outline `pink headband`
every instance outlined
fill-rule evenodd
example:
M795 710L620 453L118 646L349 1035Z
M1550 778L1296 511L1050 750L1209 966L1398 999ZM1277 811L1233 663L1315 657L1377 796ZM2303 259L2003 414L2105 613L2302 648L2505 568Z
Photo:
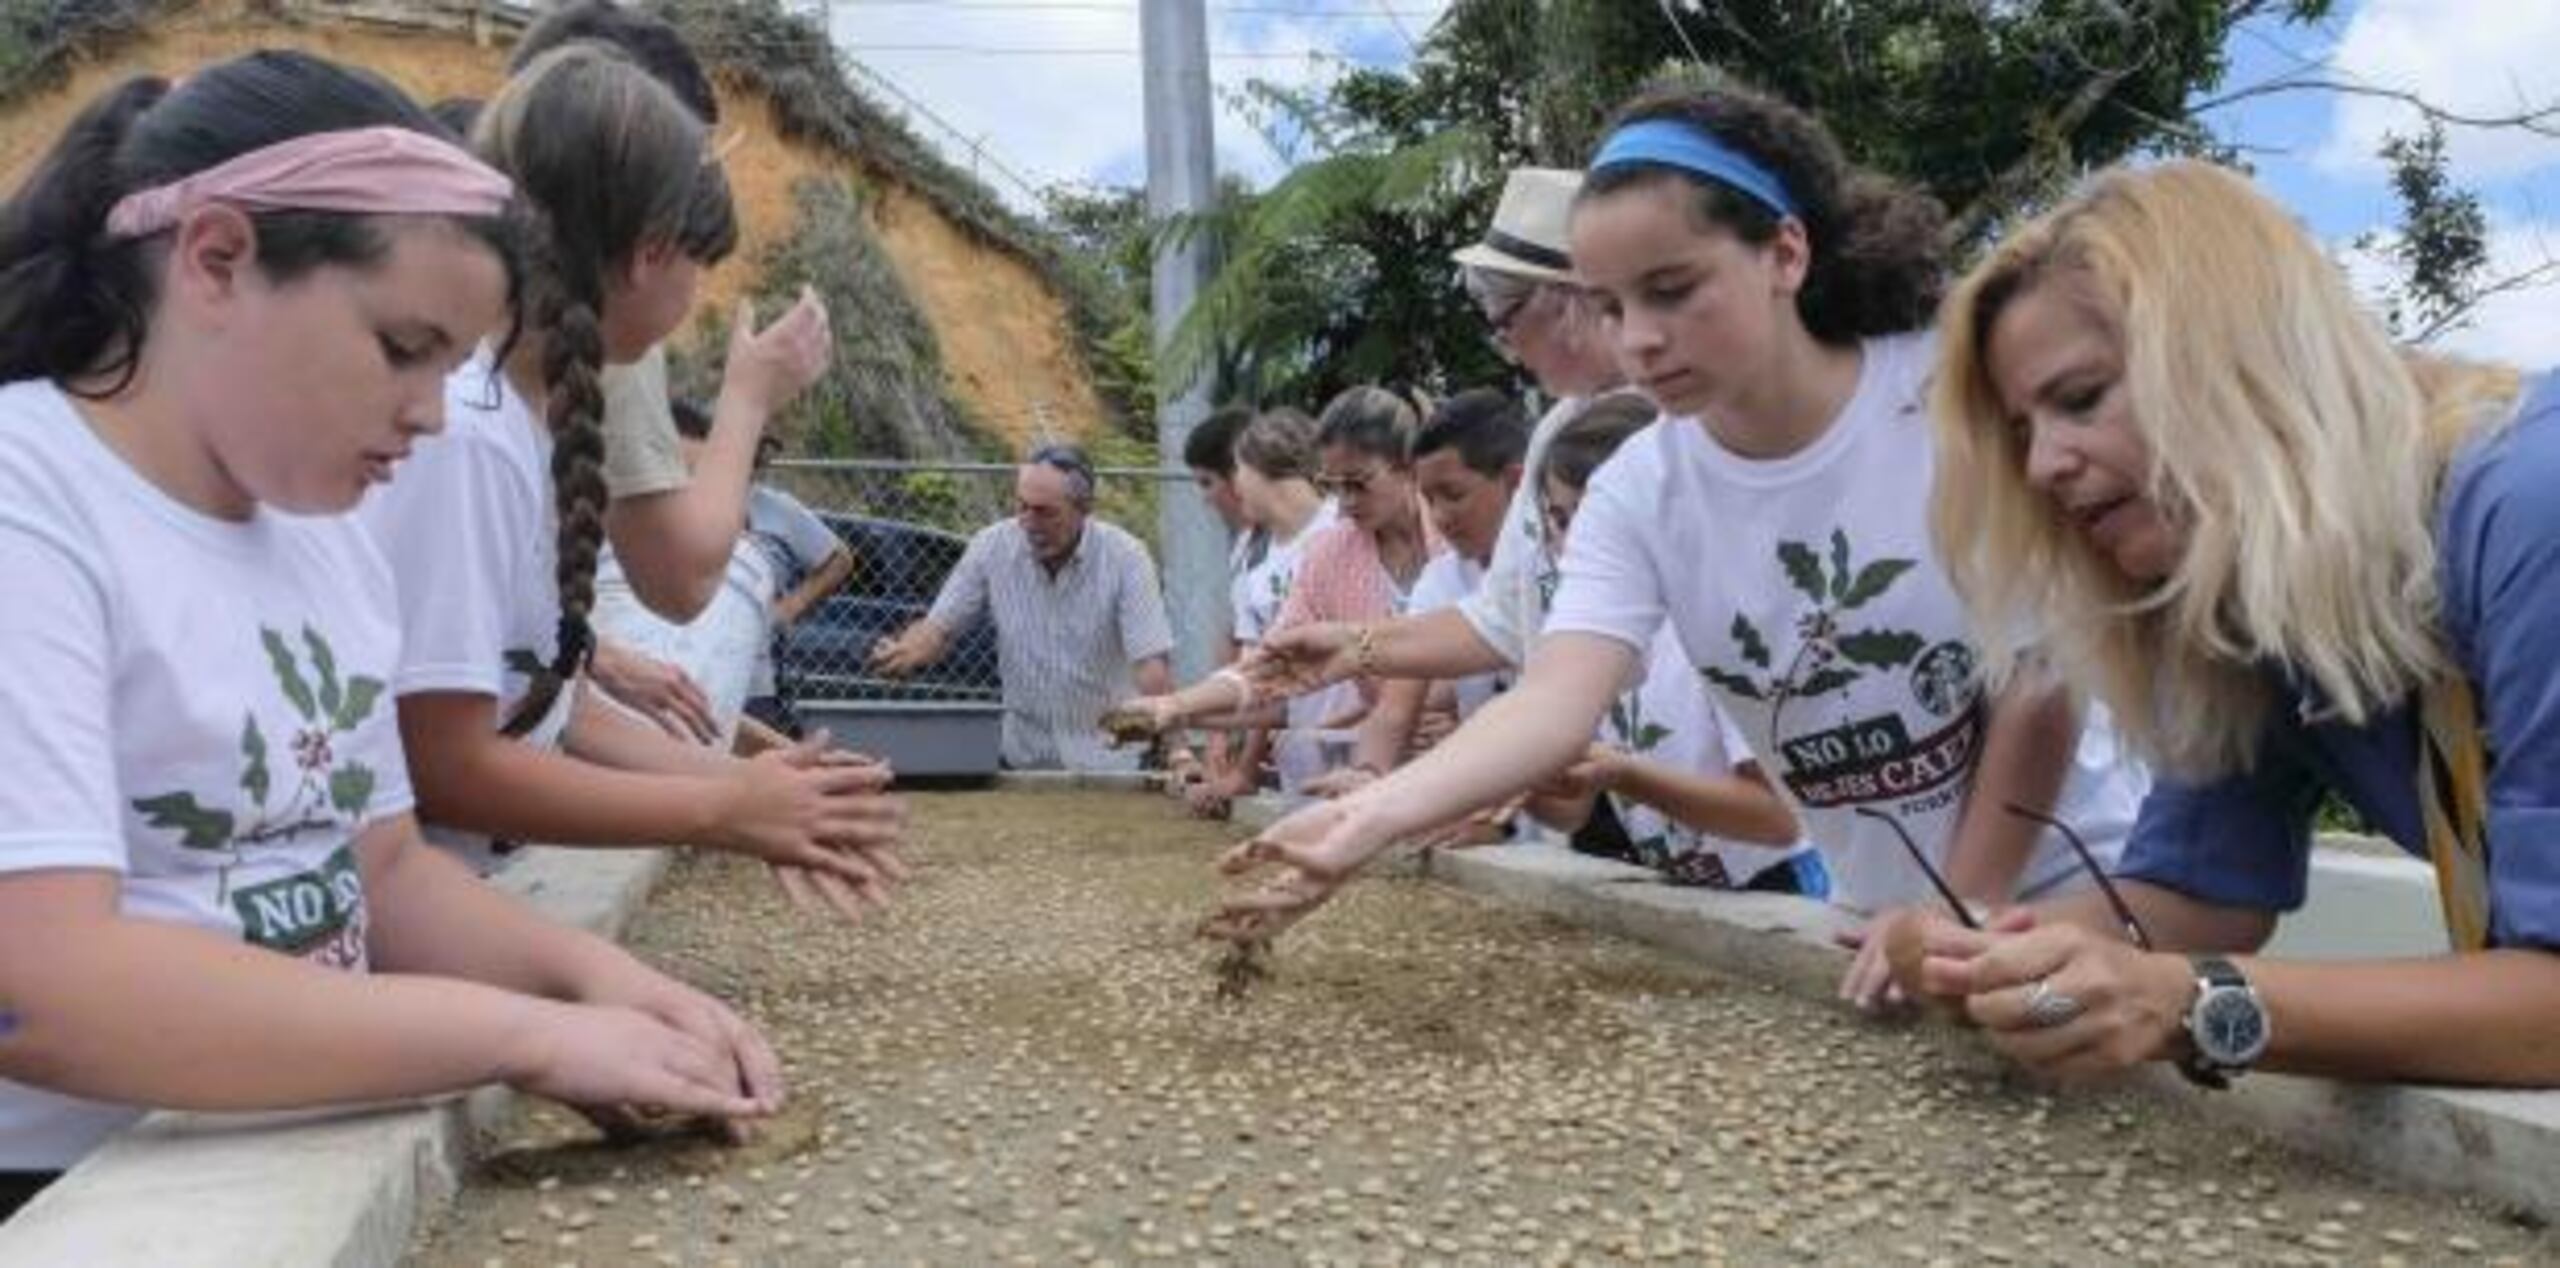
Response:
M406 128L379 126L304 135L258 149L170 183L126 195L107 216L107 235L120 239L140 238L174 226L194 209L219 202L255 212L296 210L367 214L496 215L504 209L513 191L509 179L452 143Z

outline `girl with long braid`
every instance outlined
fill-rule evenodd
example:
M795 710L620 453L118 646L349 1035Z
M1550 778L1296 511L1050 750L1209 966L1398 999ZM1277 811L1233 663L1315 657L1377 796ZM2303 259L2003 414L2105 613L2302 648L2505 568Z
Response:
M594 642L589 624L607 494L601 473L602 366L631 360L668 335L690 309L701 270L725 256L736 240L729 195L700 121L649 75L597 45L569 45L533 62L483 109L474 139L482 158L515 180L529 219L525 287L529 324L511 352L478 356L448 380L451 436L423 450L403 480L367 505L366 515L400 577L406 632L403 664L394 685L422 813L433 837L487 868L501 850L491 838L598 847L690 842L763 858L802 906L824 903L850 919L882 901L901 869L893 851L903 817L884 766L827 754L820 741L744 761L679 743L600 698L580 676Z

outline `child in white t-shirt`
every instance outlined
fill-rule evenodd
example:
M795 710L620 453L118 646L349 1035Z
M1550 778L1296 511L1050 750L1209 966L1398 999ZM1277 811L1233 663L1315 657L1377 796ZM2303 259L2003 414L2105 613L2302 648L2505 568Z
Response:
M1316 487L1318 425L1303 412L1285 407L1260 413L1237 434L1232 448L1234 497L1243 516L1269 539L1261 559L1242 575L1234 593L1233 636L1240 649L1251 649L1271 632L1288 600L1309 544L1339 521L1337 510ZM1249 736L1237 760L1211 772L1194 794L1194 805L1224 810L1226 803L1257 788L1262 760L1267 753L1283 792L1294 793L1326 767L1319 737L1326 720L1358 706L1355 690L1313 693L1283 701L1255 701L1239 673L1230 667L1172 694L1131 700L1112 712L1159 734L1189 725L1238 730Z
M447 381L449 435L422 450L403 479L368 502L363 514L399 579L405 628L402 664L392 681L423 815L434 838L486 869L501 851L492 839L600 846L695 842L763 858L801 906L829 906L849 919L882 902L900 869L893 851L903 818L884 767L827 753L819 740L745 760L680 742L607 702L579 675L592 642L588 623L604 507L597 370L637 357L670 332L690 305L699 273L735 243L729 200L703 126L661 86L627 61L575 44L535 60L482 110L477 147L541 214L527 328L503 360L483 351ZM824 367L825 347L769 346L743 310L731 336L729 392L759 382L772 399L787 399Z
M1932 452L1922 401L1931 341L1924 330L1944 279L1934 213L1920 196L1851 167L1817 121L1769 98L1724 89L1648 95L1622 112L1586 176L1571 226L1574 272L1614 335L1620 366L1672 418L1630 441L1592 482L1580 510L1559 593L1523 680L1430 754L1351 798L1301 812L1234 854L1228 865L1289 864L1264 890L1231 900L1219 922L1232 937L1265 938L1318 903L1391 840L1454 810L1500 797L1569 764L1667 626L1825 850L1835 901L1861 911L1935 900L1934 872L1970 903L1995 904L2090 883L2059 836L2009 805L2069 820L2104 860L2117 852L2148 779L2057 683L2018 681L1991 692L1977 678L1964 614L1931 550L1925 522ZM1864 1005L1883 999L1889 980L1878 946L1856 960L1842 993Z
M1636 860L1678 884L1826 897L1828 875L1739 731L1711 698L1680 642L1667 631L1657 635L1645 658L1644 679L1613 702L1587 754L1532 799L1530 809L1559 830L1578 830L1605 796ZM1560 553L1592 475L1628 440L1655 422L1659 411L1640 395L1624 394L1594 400L1554 435L1540 474L1546 543Z
M724 1117L766 1114L779 1102L779 1067L760 1038L720 1004L643 966L606 941L544 921L417 840L407 767L388 689L401 657L398 608L386 562L345 512L440 423L443 378L507 313L507 180L446 141L429 117L379 79L302 54L267 52L198 70L181 88L146 76L112 89L77 117L0 217L0 640L0 1216L152 1105L207 1110L275 1109L432 1095L499 1080L584 1105L649 1104Z

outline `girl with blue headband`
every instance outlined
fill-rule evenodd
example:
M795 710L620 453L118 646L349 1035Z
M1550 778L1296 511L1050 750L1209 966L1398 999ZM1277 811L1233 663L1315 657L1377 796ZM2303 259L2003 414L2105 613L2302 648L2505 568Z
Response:
M1272 860L1289 866L1275 882L1235 900L1212 927L1238 936L1265 936L1314 905L1388 843L1461 809L1498 800L1568 764L1666 622L1823 851L1836 902L1865 913L1951 894L1985 908L2090 883L2059 835L2004 807L2053 812L2111 858L2143 790L2139 769L2120 762L2107 727L2086 724L2064 692L2038 681L1984 693L1961 606L1932 550L1926 524L1933 442L1923 409L1934 349L1926 325L1943 287L1940 208L1926 198L1851 166L1818 122L1785 105L1744 92L1645 96L1623 111L1596 153L1574 213L1571 255L1631 381L1663 407L1666 420L1628 443L1589 484L1551 615L1521 683L1422 760L1352 796L1288 818L1229 857L1234 871ZM1880 953L1861 953L1843 995L1872 1006L1890 984Z

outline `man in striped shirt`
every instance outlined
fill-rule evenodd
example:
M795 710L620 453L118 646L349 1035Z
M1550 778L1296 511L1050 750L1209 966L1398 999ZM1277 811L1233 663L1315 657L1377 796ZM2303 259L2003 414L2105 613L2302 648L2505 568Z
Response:
M1010 769L1128 770L1137 767L1138 752L1113 749L1098 724L1109 707L1135 693L1160 694L1173 689L1169 664L1172 636L1152 560L1145 546L1125 530L1091 517L1095 480L1089 461L1072 446L1043 446L1017 472L1015 516L977 532L926 616L873 650L874 671L900 677L941 659L954 635L984 616L994 621L1004 706L1001 760Z

